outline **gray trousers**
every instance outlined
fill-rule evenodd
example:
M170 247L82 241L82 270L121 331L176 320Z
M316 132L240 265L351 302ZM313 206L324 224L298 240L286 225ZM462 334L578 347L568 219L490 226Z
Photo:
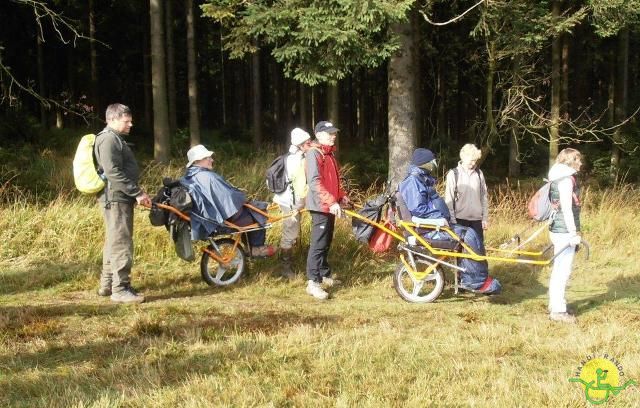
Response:
M299 213L294 216L282 219L282 234L280 242L280 247L283 249L291 249L295 244L300 232L300 215ZM287 214L293 211L292 207L281 205L280 204L280 208L283 214Z
M101 288L112 288L112 292L116 293L121 291L128 287L130 283L129 277L133 263L133 213L134 203L111 202L108 209L103 207L103 213L105 224L105 241L103 249L103 264L100 282Z

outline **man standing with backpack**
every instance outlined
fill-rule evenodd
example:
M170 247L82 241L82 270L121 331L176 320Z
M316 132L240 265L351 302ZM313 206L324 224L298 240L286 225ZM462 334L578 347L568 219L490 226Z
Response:
M311 145L310 134L300 128L296 128L291 131L290 136L291 144L289 151L284 160L285 167L283 174L279 177L285 177L285 190L275 194L273 201L279 205L283 214L287 214L304 208L307 191L304 163L304 155ZM281 271L281 275L287 279L291 279L295 278L295 274L292 268L292 252L300 231L300 213L282 220L282 234L280 242L280 255L282 267Z
M321 121L316 124L314 131L319 144L308 150L305 161L306 177L308 188L308 193L306 199L306 208L310 211L312 224L311 231L310 246L307 259L307 283L306 292L318 300L325 300L329 296L322 286L331 287L337 282L330 277L331 270L327 260L334 232L335 218L342 215L341 205L348 205L350 201L341 187L340 180L339 166L334 155L336 137L339 130L331 122Z
M134 154L124 139L133 125L131 111L127 106L116 103L108 106L106 112L107 127L97 135L95 143L95 154L97 163L106 179L107 185L97 197L103 209L105 224L105 242L103 250L103 265L98 292L99 296L109 296L114 303L140 303L144 301L144 296L137 294L130 284L130 274L133 263L133 210L136 203L151 207L151 200L138 184L140 172Z

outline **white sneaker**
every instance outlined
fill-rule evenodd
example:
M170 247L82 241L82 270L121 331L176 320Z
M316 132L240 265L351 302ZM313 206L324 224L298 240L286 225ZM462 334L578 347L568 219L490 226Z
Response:
M323 277L322 280L322 286L327 287L325 288L330 288L337 285L341 284L341 281L337 279L335 279L328 277Z
M326 300L329 296L327 292L323 290L319 283L316 282L312 280L309 280L306 288L306 292L310 295L317 299L322 300Z

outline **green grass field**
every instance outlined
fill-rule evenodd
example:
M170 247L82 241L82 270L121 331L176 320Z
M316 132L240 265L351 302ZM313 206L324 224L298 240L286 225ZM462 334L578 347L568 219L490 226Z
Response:
M99 210L90 199L71 192L70 181L58 180L59 198L46 204L17 195L12 199L5 196L0 211L0 406L43 407L259 406L418 407L589 407L580 384L569 382L588 355L615 357L623 368L623 380L640 380L640 274L638 264L640 191L623 185L606 191L584 190L583 236L591 243L591 259L577 258L567 297L579 318L577 326L550 322L546 313L549 268L497 262L490 263L491 274L501 280L505 292L497 296L454 295L449 285L437 302L423 305L404 303L393 290L392 273L399 260L395 251L379 257L355 242L350 233L350 219L340 220L329 261L343 283L325 303L307 296L303 271L309 233L305 233L295 256L299 278L291 283L277 277L277 260L253 261L241 282L226 288L209 287L200 279L198 262L187 263L176 258L165 229L150 227L145 210L136 210L134 285L146 295L147 303L134 306L115 305L95 294L99 275L103 229ZM529 191L493 187L491 225L486 240L496 245L528 226L522 210ZM234 166L249 169L233 181L266 199L257 170L265 163L239 162L224 169L223 174L232 174ZM640 406L640 391L633 385L610 397L607 406L620 407ZM153 192L162 174L178 175L181 169L148 167L144 184ZM269 241L277 243L278 227L268 232Z

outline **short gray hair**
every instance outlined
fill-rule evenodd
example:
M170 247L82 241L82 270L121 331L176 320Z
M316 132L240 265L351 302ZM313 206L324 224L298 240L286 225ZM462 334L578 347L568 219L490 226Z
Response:
M107 122L118 119L122 118L124 116L132 116L131 109L127 106L119 103L115 103L109 105L106 110L106 113L105 117Z

